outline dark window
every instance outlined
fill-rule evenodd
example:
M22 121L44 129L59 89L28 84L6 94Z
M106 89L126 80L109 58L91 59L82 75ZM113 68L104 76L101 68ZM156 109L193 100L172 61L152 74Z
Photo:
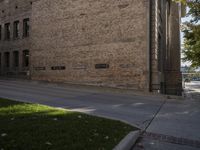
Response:
M51 70L65 70L67 68L64 66L55 66L51 67Z
M19 38L19 21L15 21L13 25L13 37L15 38Z
M18 51L14 51L13 54L13 67L19 67L19 52Z
M23 62L23 67L29 67L29 50L24 50L23 53L23 60L22 58Z
M10 38L10 23L6 23L5 26L5 40L9 40Z
M29 22L29 18L25 19L23 21L23 37L28 37L29 35L29 30L30 26Z
M4 55L4 66L8 68L9 66L10 68L10 53L9 52L5 52Z
M96 64L95 67L97 69L105 69L109 68L109 64Z
M162 68L162 54L161 56L162 52L162 37L159 33L158 36L158 70L161 71L162 70L161 66Z
M2 38L2 26L0 24L0 41Z
M158 0L158 9L161 13L162 4L161 0Z
M158 0L158 11L160 24L162 21L162 15L164 10L163 7L163 0Z
M2 64L1 52L0 55L0 69Z
M42 70L46 70L46 67L34 67L34 70L41 71Z

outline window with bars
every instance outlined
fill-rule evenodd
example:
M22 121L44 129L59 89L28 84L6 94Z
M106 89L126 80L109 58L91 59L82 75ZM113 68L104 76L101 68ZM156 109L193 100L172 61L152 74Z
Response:
M23 52L22 63L23 67L29 67L29 50L24 50Z
M0 40L2 40L2 26L0 24Z
M15 21L13 24L13 38L15 39L19 38L19 21Z
M4 66L7 68L11 67L10 66L10 53L9 52L5 52L4 55Z
M162 54L161 56L162 50L162 37L159 32L158 37L158 70L161 71L162 69Z
M14 51L13 54L13 67L19 67L19 52L18 51Z
M27 18L23 20L23 37L29 37L29 31L30 27L29 18Z
M10 23L6 23L5 26L5 36L4 34L5 40L10 40L10 29L11 31L10 27Z
M2 57L0 52L0 69L2 65Z

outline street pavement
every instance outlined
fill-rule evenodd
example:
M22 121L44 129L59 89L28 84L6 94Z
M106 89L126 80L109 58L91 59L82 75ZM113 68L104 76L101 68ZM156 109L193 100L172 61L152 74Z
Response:
M143 96L135 94L132 92L127 92L124 90L114 90L102 88L98 88L83 86L77 86L46 83L22 80L10 80L0 79L0 97L26 102L37 103L43 104L51 106L65 108L69 109L73 111L77 111L87 113L92 115L96 115L119 120L123 121L136 126L142 129L146 128L150 122L165 100L166 99L161 97L150 95Z
M25 80L4 79L0 79L0 97L26 102L38 103L60 108L65 108L74 111L84 112L85 113L120 120L136 126L146 131L140 138L133 149L134 150L195 150L200 149L200 82L192 82L186 84L186 99L176 98L167 99L166 97L162 96L147 94L143 94L132 91L90 87L88 86L79 86L38 82Z

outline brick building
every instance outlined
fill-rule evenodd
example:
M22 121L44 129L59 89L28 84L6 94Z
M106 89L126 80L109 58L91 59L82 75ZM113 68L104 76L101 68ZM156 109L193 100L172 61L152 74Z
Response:
M180 36L179 31L180 17L180 6L170 0L75 0L0 0L0 72L2 76L23 77L28 77L34 80L44 80L78 84L103 86L134 89L136 90L161 92L167 94L181 94L180 52Z

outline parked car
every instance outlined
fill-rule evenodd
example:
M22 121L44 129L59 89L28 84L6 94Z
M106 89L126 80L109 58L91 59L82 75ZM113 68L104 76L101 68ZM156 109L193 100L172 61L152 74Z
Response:
M192 81L200 81L200 78L198 77L194 77L196 78L192 78Z
M184 82L188 82L192 81L188 78L184 79Z

